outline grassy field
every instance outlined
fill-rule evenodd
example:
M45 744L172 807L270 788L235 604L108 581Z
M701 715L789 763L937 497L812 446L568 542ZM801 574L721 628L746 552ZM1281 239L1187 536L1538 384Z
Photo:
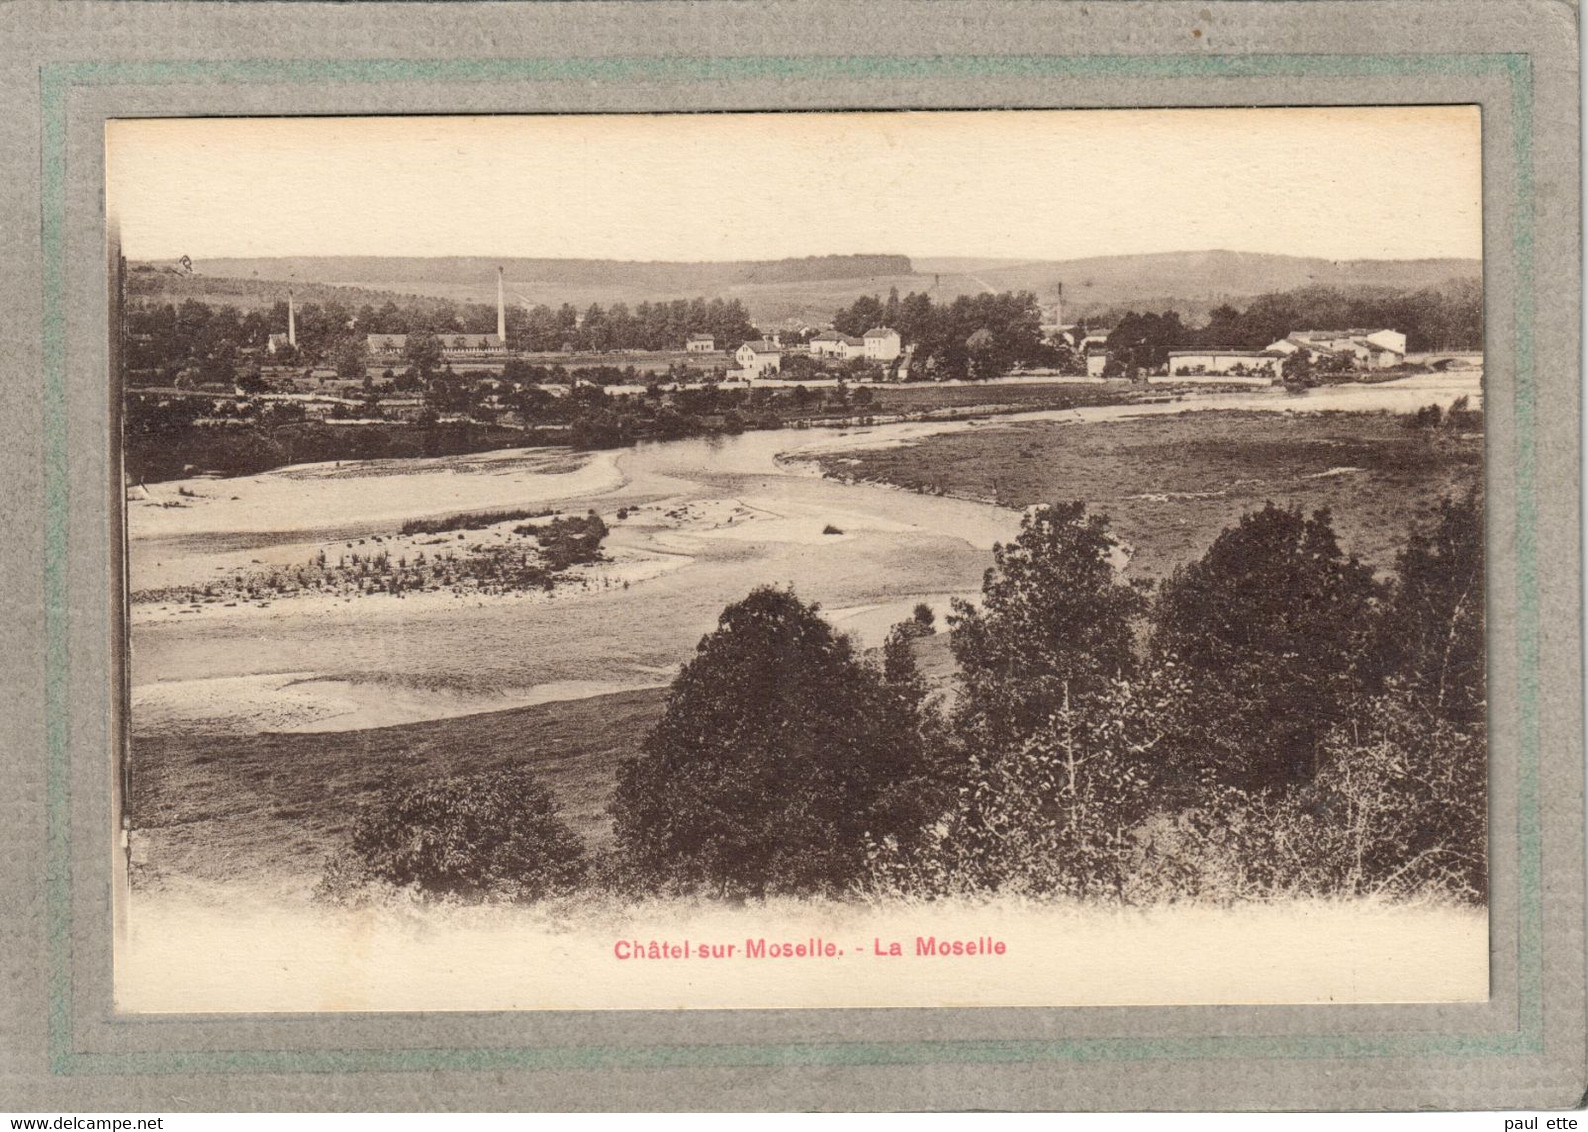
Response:
M830 476L895 484L906 489L990 500L1011 508L1078 499L1111 517L1113 530L1132 550L1128 576L1159 579L1203 552L1222 529L1265 503L1331 508L1343 548L1382 569L1393 567L1395 548L1403 544L1408 525L1435 513L1440 497L1463 493L1482 480L1482 437L1402 428L1400 416L1376 413L1293 414L1199 411L1081 426L1060 422L1005 423L931 437L912 445L825 457L820 463Z
M605 813L619 759L633 753L661 712L666 690L651 689L394 727L333 733L271 733L247 736L135 735L132 746L131 811L135 838L147 849L135 881L149 888L180 877L231 884L246 876L256 884L302 889L318 877L328 853L345 842L359 807L376 800L384 789L512 765L532 764L562 803L564 816L592 843L610 840L610 823Z

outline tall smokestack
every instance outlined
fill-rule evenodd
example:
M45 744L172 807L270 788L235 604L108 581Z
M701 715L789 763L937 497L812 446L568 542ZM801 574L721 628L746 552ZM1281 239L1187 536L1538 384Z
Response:
M505 346L506 335L505 330L505 311L503 287L503 270L499 265L498 273L497 320L497 336Z
M288 330L288 341L291 346L296 347L295 324L295 313L293 292L289 289L288 302L289 307Z
M1061 281L1057 286L1057 296L1055 308L1055 325L1062 327L1064 325L1063 320L1062 306L1063 302L1063 286Z

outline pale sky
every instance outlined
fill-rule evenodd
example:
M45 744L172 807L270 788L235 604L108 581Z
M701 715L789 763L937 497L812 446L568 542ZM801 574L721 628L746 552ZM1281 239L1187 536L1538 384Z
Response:
M107 201L130 259L292 255L458 255L683 260L763 259L848 252L1061 259L1211 248L1347 259L1481 256L1480 115L1477 107L1132 110L148 120L113 121L107 128Z

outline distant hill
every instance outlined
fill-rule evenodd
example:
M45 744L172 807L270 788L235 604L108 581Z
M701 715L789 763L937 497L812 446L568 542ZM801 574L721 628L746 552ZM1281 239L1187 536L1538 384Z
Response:
M199 273L235 277L286 280L291 278L404 291L411 284L478 285L483 279L493 285L498 266L507 277L521 284L564 284L582 288L608 286L624 289L639 287L667 295L708 293L739 286L905 275L913 271L909 257L897 255L843 255L760 261L688 262L463 257L298 257L202 260L193 265Z
M1037 261L936 258L916 259L917 273L942 276L944 289L956 292L1022 290L1034 291L1046 306L1055 300L1058 283L1063 283L1066 318L1122 308L1179 310L1186 319L1199 322L1212 307L1262 294L1318 286L1347 290L1368 289L1414 290L1482 278L1480 259L1362 260L1331 261L1327 259L1216 250Z
M1266 293L1319 285L1344 289L1412 290L1481 279L1481 260L1457 259L1329 261L1325 259L1226 251L1206 251L1048 260L882 255L823 256L768 261L678 262L467 257L295 257L197 260L193 277L143 272L137 291L147 297L202 298L244 306L265 305L282 296L288 281L310 302L318 286L341 288L341 298L359 303L418 296L475 302L495 302L495 267L503 266L509 302L587 305L717 296L743 300L755 322L768 326L790 321L822 325L861 295L930 290L941 301L985 291L1030 290L1048 307L1063 282L1066 319L1124 309L1178 310L1187 321L1201 322L1212 307Z

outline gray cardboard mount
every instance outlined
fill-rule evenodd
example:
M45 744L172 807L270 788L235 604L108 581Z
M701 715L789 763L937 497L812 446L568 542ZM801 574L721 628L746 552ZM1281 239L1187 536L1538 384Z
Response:
M5 176L0 195L0 329L5 605L0 660L8 702L0 717L0 1110L51 1112L277 1109L1308 1109L1539 1108L1579 1105L1585 1086L1583 787L1580 696L1578 66L1576 10L1562 3L1378 0L1344 3L571 3L391 5L21 2L0 6ZM1481 103L1484 117L1493 787L1492 999L1483 1005L1423 1006L166 1017L114 1017L109 1000L112 770L119 718L117 473L109 440L102 126L108 117L162 115L1357 104Z

